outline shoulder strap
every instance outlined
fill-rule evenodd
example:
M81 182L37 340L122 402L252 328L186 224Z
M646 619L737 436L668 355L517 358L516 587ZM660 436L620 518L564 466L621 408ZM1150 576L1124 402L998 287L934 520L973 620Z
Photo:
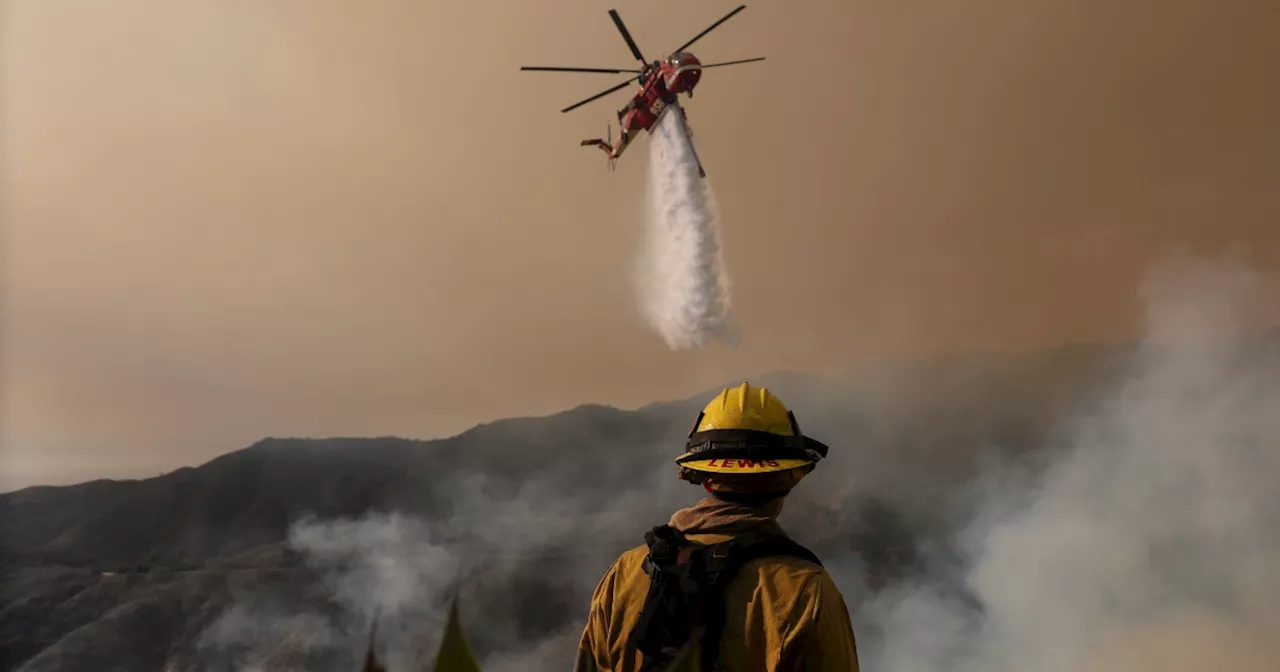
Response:
M648 672L673 655L689 637L695 625L701 594L700 587L692 575L691 564L696 558L694 545L668 524L654 528L644 536L650 550L644 561L643 569L650 577L650 585L640 617L630 634L629 642L645 656L641 671Z
M757 537L748 539L734 539L724 544L737 544L737 548L731 548L727 554L735 563L729 567L734 571L744 563L751 560L767 557L784 556L796 557L808 561L821 567L822 563L818 557L805 547L787 537ZM719 557L714 552L712 557Z
M715 599L708 600L704 607L704 630L701 641L702 671L712 672L719 653L720 640L726 618L725 610L726 605L722 597L724 587L731 581L746 562L767 557L787 556L800 558L821 566L821 562L816 555L801 545L787 538L751 536L737 538L706 547L705 552L705 569L707 578L715 589Z
M654 669L677 651L695 631L701 629L702 671L711 672L718 654L720 638L725 619L724 589L744 563L754 559L776 556L798 557L821 566L821 562L812 552L790 539L746 534L711 546L693 543L668 525L652 528L645 536L650 552L644 562L644 570L650 577L650 586L640 618L630 635L630 643L645 655L642 669L646 672Z

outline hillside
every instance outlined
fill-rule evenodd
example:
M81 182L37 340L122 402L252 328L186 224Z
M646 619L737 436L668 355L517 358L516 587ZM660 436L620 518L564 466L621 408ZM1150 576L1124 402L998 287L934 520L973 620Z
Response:
M366 619L375 608L397 613L404 630L387 636L403 651L417 631L435 632L445 590L456 585L464 592L464 620L486 624L472 635L477 651L499 670L502 656L543 650L551 670L571 656L547 642L571 646L590 592L613 555L641 541L642 532L698 497L696 489L675 480L672 459L704 395L630 411L587 405L548 417L501 420L440 441L417 441L394 438L267 439L199 466L144 480L91 482L67 487L36 487L0 495L0 554L4 555L0 611L0 669L35 671L237 669L274 651L277 662L305 660L308 670L353 669ZM981 459L1054 446L1055 420L1087 408L1131 352L1126 346L1072 346L1016 355L966 355L866 368L835 379L784 373L752 381L772 387L795 409L804 430L832 444L832 455L794 496L781 520L793 535L828 560L852 603L924 566L946 564L947 546L921 540L942 540L964 506L963 489Z

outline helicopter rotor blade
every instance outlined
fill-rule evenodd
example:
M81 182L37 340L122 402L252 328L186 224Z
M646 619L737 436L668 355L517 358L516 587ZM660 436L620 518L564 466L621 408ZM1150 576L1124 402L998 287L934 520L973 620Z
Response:
M684 51L694 43L736 14L746 8L746 5L741 5L738 7L687 42L671 52L676 53Z
M746 63L766 60L765 57L760 57L756 58L752 58L726 62L722 62L710 64L704 64L700 67L704 69L706 68L723 66Z
M636 59L642 63L647 63L639 49L619 15L615 9L610 9L609 13L611 17Z
M565 67L551 66L522 66L521 71L550 71L573 72L607 73L611 74L632 73L638 73L642 71L635 69L620 69L598 68Z
M639 78L633 77L617 85L576 103L560 111L563 113L570 111L576 108L624 88Z

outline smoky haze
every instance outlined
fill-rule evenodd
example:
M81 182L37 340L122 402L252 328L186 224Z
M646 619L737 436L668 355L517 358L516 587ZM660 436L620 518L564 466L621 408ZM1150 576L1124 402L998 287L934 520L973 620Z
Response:
M1148 669L1262 671L1274 669L1280 620L1280 448L1280 330L1265 331L1280 320L1280 275L1228 260L1181 258L1158 265L1142 281L1142 340L1113 366L1093 361L1103 374L1071 404L1055 407L1038 439L1001 439L1001 421L985 427L991 450L973 441L973 428L1000 416L927 413L941 433L924 454L911 454L904 436L893 442L867 428L862 443L832 430L867 410L866 389L891 406L890 380L836 383L804 408L813 435L833 438L832 453L790 497L780 521L791 534L819 552L852 610L863 669L883 672ZM320 574L341 615L262 606L261 595L249 595L204 632L206 656L239 649L234 669L255 670L294 632L306 632L298 647L329 655L334 669L357 651L372 614L382 614L382 654L400 670L432 654L453 591L463 596L463 616L489 670L555 670L569 665L595 583L610 561L673 508L696 499L698 490L673 478L670 446L655 442L616 459L596 456L588 480L564 461L573 451L549 445L543 468L518 474L466 472L446 483L444 496L457 504L448 516L395 512L338 520L301 519L292 527L290 542ZM869 521L868 493L878 499L880 526L874 539L859 538ZM876 488L900 471L911 471L913 487ZM1007 391L991 380L978 395L987 406ZM885 563L873 554L899 551L901 560ZM947 408L962 409L964 400L951 398ZM887 422L901 432L910 424Z
M772 369L836 370L878 359L964 349L1005 350L1139 334L1137 283L1148 264L1178 247L1211 254L1230 249L1264 267L1277 263L1280 158L1277 15L1275 3L1239 1L899 3L759 2L698 43L694 52L707 61L767 55L764 62L708 71L688 108L702 160L717 187L740 346L674 353L643 326L626 270L641 243L644 149L635 146L611 175L597 151L576 144L603 131L624 94L563 116L557 110L616 81L607 76L518 72L519 64L630 66L628 53L599 3L456 3L241 0L177 3L8 0L3 6L3 365L0 399L3 487L155 474L273 436L448 434L488 418L550 412L588 401L634 406ZM655 54L679 44L731 7L661 1L617 5L643 50Z
M1276 316L1277 279L1247 268L1182 260L1158 268L1143 286L1147 333L1131 367L1091 413L1060 419L1068 448L1042 473L1026 479L1004 465L989 472L973 486L983 504L957 537L968 561L964 579L982 610L970 610L927 581L882 593L861 615L887 636L873 644L874 669L914 672L921 670L1133 670L1137 669L1262 671L1273 668L1280 649L1273 635L1280 626L1280 517L1280 449L1280 341L1257 341L1258 315Z

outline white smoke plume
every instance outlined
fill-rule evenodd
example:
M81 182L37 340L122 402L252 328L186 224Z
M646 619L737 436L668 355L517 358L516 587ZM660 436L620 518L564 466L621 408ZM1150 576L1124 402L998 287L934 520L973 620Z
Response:
M330 662L323 669L363 650L371 623L378 618L378 654L394 669L413 669L429 658L446 618L444 599L463 571L459 555L447 545L447 534L419 518L393 513L373 513L356 519L319 520L310 516L296 521L289 530L288 546L301 553L320 581L314 592L320 599L262 603L251 591L228 609L203 633L202 646L214 651L237 652L225 666L211 665L236 672L280 672L294 670L316 672L315 654Z
M202 635L211 660L232 660L209 666L236 672L325 672L363 652L373 618L378 622L377 652L391 671L423 669L433 659L448 616L449 600L457 594L468 638L480 652L482 668L493 671L558 669L573 658L592 588L620 547L590 542L604 531L627 525L636 515L662 521L665 508L650 501L658 493L679 488L666 469L633 477L652 486L617 493L589 510L560 484L532 475L513 492L495 497L490 477L476 473L459 474L446 490L457 509L451 516L426 516L373 512L353 518L300 518L289 527L288 546L299 553L318 579L309 598L275 605L250 592L224 612ZM493 602L489 585L509 585L519 571L542 566L538 584ZM569 626L543 631L538 619L567 608L575 617ZM519 620L499 615L498 611L520 613ZM634 534L638 544L643 529Z
M697 160L678 103L673 105L651 132L645 233L637 277L642 311L648 323L672 349L680 350L706 346L716 339L736 346L737 332L732 317L729 280L721 248L719 211L708 179L699 176Z
M1258 341L1257 316L1274 318L1278 302L1273 278L1234 266L1180 262L1160 268L1145 285L1148 333L1118 388L1091 414L1067 426L1070 448L1037 478L988 478L985 512L969 524L961 539L970 559L966 586L982 606L976 610L948 597L936 584L905 588L869 604L859 617L885 636L868 641L863 666L886 672L1035 670L1039 672L1161 670L1165 672L1216 670L1251 672L1280 669L1280 481L1280 357L1275 340Z
M367 619L379 614L394 616L403 610L430 603L446 591L459 572L460 559L441 543L423 521L395 513L388 515L375 514L358 520L346 519L323 521L309 518L298 521L290 530L290 545L304 553L312 564L325 569L341 569L324 576L335 600L349 611Z

